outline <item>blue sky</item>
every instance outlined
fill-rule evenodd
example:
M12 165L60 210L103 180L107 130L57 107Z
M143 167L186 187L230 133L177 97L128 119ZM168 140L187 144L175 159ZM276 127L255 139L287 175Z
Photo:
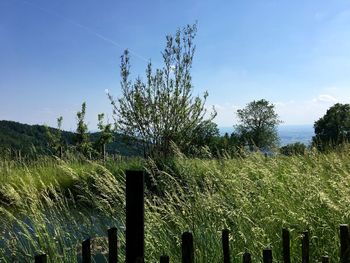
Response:
M284 124L311 124L325 113L326 109L337 102L350 103L350 0L294 0L196 1L185 0L179 1L151 0L147 1L77 0L0 0L0 119L13 120L22 122L54 125L58 116L63 115L65 130L75 130L75 115L83 101L87 101L87 119L91 130L96 129L97 113L104 112L111 117L111 107L105 93L106 88L116 97L120 95L119 58L125 48L129 48L133 53L131 59L133 76L143 76L147 61L150 57L155 65L161 65L161 52L164 46L166 34L175 32L176 28L198 21L198 32L195 42L197 46L193 68L194 94L202 94L206 89L209 93L208 106L215 105L218 115L215 121L221 126L232 126L235 122L235 111L255 99L263 98L273 102Z

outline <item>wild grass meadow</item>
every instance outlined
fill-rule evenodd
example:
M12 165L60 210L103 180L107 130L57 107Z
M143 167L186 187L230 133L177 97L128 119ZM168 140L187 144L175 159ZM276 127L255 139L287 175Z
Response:
M284 156L266 157L258 153L240 158L200 159L187 158L181 155L163 162L138 159L102 162L73 159L67 160L47 158L27 163L4 160L0 161L0 174L2 183L0 187L0 262L31 262L35 253L46 252L51 262L78 262L81 251L81 242L88 237L94 238L92 247L96 262L103 262L107 255L106 230L114 225L119 231L120 263L124 259L125 201L125 169L144 169L147 173L145 206L146 262L157 262L161 254L168 254L172 262L181 262L180 236L183 231L192 231L194 236L196 262L222 262L221 231L225 227L231 231L232 262L241 262L243 252L248 251L252 253L253 261L261 261L262 248L272 247L274 260L281 261L281 231L284 226L291 231L291 254L294 262L299 262L301 254L301 232L309 229L312 262L319 261L322 255L329 255L332 261L337 261L339 254L339 241L338 232L339 224L349 222L350 192L350 147L346 146L339 150L328 153L309 153L304 156Z

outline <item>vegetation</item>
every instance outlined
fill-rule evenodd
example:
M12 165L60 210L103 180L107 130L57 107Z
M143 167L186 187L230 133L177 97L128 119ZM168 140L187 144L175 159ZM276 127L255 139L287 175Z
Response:
M288 144L284 146L281 147L280 150L281 153L288 156L295 155L302 155L306 154L307 148L308 147L304 144L299 142L295 142L297 143Z
M92 144L89 137L88 128L87 124L85 122L86 108L86 104L87 103L83 102L81 107L81 111L77 112L77 126L75 138L75 143L78 150L80 152L86 156L90 156L90 159L93 151Z
M313 143L321 150L325 150L346 142L350 141L350 104L342 104L338 103L328 109L325 115L317 121L315 122L314 126L316 135L313 139Z
M17 157L20 150L23 158L28 159L35 159L42 155L57 155L57 151L51 147L52 141L47 133L56 134L61 133L62 139L65 146L65 150L72 153L76 152L73 148L75 139L75 132L60 131L56 129L42 125L29 125L11 121L0 121L0 157L7 157L9 160ZM115 139L112 143L107 143L106 148L107 153L128 156L139 156L142 152L141 146L140 146L138 141L123 135L112 132ZM92 143L96 143L101 136L99 132L89 134Z
M104 121L104 114L102 113L100 114L98 114L98 125L97 125L100 132L99 135L100 135L98 139L95 144L97 149L97 152L100 152L103 157L103 159L105 159L106 151L106 146L107 144L112 142L114 137L114 131L112 127L112 124L109 123L105 124Z
M121 59L121 80L122 97L116 101L110 95L110 99L116 115L116 121L119 130L123 133L142 140L145 156L169 156L171 152L171 144L174 143L183 151L187 151L195 135L195 130L203 123L206 112L205 102L208 95L206 92L203 98L192 96L193 88L191 74L191 70L195 47L193 40L196 34L196 24L177 31L175 36L169 35L166 38L166 46L163 53L164 68L153 71L151 62L146 70L146 79L145 83L141 78L137 78L135 82L131 82L129 78L130 72L130 60L128 51L125 51ZM215 113L209 119L210 122L214 117Z
M76 256L82 240L89 236L94 237L93 253L105 258L106 244L106 229L112 226L118 226L121 244L120 253L124 252L124 239L123 230L125 219L124 209L125 201L124 197L125 185L124 173L125 169L145 168L151 176L146 180L147 186L145 205L146 231L146 261L156 262L163 253L169 254L173 262L181 262L180 236L183 231L189 230L194 233L197 262L218 262L221 258L220 230L225 227L229 228L232 234L232 249L235 263L241 261L242 252L247 250L252 252L254 261L261 260L261 250L267 246L272 246L275 261L281 261L281 227L288 227L292 233L291 254L296 261L300 260L300 233L307 228L311 234L311 258L316 261L322 255L327 254L336 262L339 254L338 224L348 222L350 217L348 213L350 188L350 147L346 145L341 149L325 154L311 152L303 156L266 158L258 153L252 154L245 158L223 159L188 159L181 155L160 165L150 161L133 160L116 163L107 160L104 166L98 163L81 160L60 161L48 158L25 165L7 161L1 161L0 214L0 257L2 262L12 262L12 258L21 258L22 262L31 260L33 255L42 251L47 252L52 262L77 262ZM120 254L120 263L125 255Z
M255 148L263 150L267 150L277 146L278 142L277 125L282 122L279 119L278 115L275 111L273 104L263 99L259 100L250 102L245 108L237 110L237 115L240 123L236 126L237 136L239 137L240 141L249 146L250 150Z

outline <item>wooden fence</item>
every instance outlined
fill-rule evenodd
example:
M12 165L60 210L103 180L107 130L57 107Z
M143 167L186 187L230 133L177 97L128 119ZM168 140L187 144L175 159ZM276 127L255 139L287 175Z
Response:
M141 171L126 171L126 256L125 263L144 263L144 173ZM334 262L339 260L340 263L350 263L350 236L349 227L346 223L339 226L340 244L340 248L339 259L333 259ZM184 232L181 237L182 243L181 247L182 257L182 263L195 263L195 256L194 239L192 233L188 232ZM108 235L108 262L113 263L118 262L118 245L117 228L112 228L107 231ZM221 259L223 263L231 263L231 258L229 240L230 233L228 229L224 229L221 236L222 246L222 257ZM281 240L283 256L283 263L291 263L290 248L290 234L288 229L282 229L282 240ZM305 230L302 234L301 247L301 263L310 263L309 232ZM91 240L87 239L82 242L82 263L91 263ZM269 247L262 251L263 263L273 263L272 251ZM35 255L35 263L46 263L48 259L47 254ZM252 263L252 258L250 252L245 252L242 257L242 263ZM166 254L160 257L160 263L170 263L170 258ZM324 256L320 259L322 263L330 263L329 256Z

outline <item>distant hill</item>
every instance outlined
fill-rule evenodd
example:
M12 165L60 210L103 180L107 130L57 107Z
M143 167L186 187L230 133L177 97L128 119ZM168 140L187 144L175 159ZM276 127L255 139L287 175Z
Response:
M0 151L13 150L20 150L24 154L34 153L45 154L49 153L49 139L46 133L45 125L32 125L24 124L12 121L1 120L0 123ZM134 155L140 155L140 148L135 143L130 145L130 138L116 133L114 142L108 144L106 148L108 153L118 154L127 156ZM75 133L66 131L62 131L62 135L67 144L69 145L73 144ZM91 139L94 142L99 136L99 132L89 134ZM57 129L49 127L53 131Z

